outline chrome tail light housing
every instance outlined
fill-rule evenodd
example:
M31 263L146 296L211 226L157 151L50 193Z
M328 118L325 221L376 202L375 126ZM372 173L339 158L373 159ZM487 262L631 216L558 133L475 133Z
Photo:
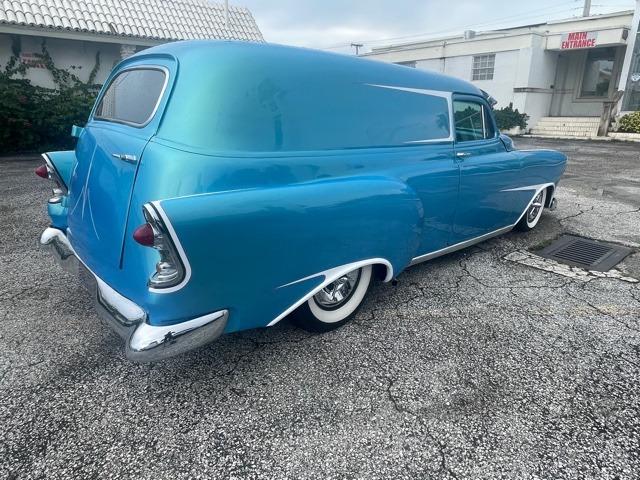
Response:
M153 248L158 251L160 258L156 264L154 273L151 275L148 281L148 287L156 289L169 288L178 285L185 278L185 268L179 254L167 228L162 218L153 205L149 203L143 206L143 212L146 222L137 228L133 233L133 237L136 242L144 246Z
M55 185L53 189L53 196L47 201L52 204L60 203L64 197L68 194L68 189L65 183L62 179L54 164L47 154L42 154L43 159L45 160L45 164L36 169L35 173L42 178L47 178L53 181Z

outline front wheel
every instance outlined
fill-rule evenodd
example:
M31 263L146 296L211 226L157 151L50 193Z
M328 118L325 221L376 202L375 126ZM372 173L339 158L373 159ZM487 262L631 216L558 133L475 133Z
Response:
M546 199L546 189L543 189L537 193L527 210L516 226L516 228L522 231L528 231L533 229L539 221L543 211Z
M372 266L368 265L347 273L325 287L298 308L292 315L293 321L303 329L314 332L326 332L337 328L347 323L357 312L361 306L371 283L372 275Z

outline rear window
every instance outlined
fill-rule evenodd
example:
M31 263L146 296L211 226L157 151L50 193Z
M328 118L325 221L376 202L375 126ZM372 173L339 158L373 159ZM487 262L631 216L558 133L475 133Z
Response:
M150 121L156 110L166 83L167 76L164 70L157 68L136 68L123 71L115 76L101 98L94 114L93 118L138 126L144 126Z

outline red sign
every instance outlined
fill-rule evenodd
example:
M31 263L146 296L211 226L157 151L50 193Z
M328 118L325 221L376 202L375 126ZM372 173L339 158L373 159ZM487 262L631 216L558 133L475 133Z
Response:
M577 32L563 33L561 39L561 50L591 48L596 46L597 36L597 32L591 32L586 31L582 32Z
M31 53L20 53L20 59L23 64L29 67L40 68L45 68L44 63L41 57L35 54Z

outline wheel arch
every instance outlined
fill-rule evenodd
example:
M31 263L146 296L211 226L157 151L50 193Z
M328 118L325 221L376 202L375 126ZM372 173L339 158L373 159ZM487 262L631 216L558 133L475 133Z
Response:
M546 198L544 207L548 209L551 205L551 201L552 203L555 194L556 186L555 184L552 184L546 187Z

